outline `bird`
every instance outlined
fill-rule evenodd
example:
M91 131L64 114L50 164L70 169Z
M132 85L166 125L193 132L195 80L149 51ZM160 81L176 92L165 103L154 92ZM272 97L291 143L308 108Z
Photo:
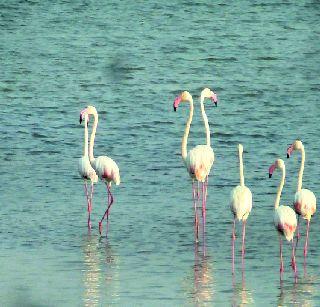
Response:
M119 168L114 160L109 157L105 156L100 156L96 158L94 157L93 150L96 131L98 123L98 112L94 106L88 105L82 112L86 113L86 114L94 116L94 121L90 138L89 157L90 163L93 168L96 172L98 176L106 185L108 197L108 203L107 208L103 216L99 222L99 232L101 236L102 230L102 223L106 217L107 219L107 226L111 207L114 201L114 198L111 192L111 187L112 181L115 185L119 185L121 180Z
M93 189L94 183L98 182L98 177L95 171L92 167L89 160L88 151L88 126L89 116L85 112L81 112L80 115L80 120L79 118L80 125L84 120L84 144L83 155L78 161L78 170L81 177L84 181L84 187L85 193L87 200L88 222L87 222L89 230L91 230L91 213L92 209ZM91 180L91 186L90 197L88 191L87 180Z
M297 237L296 246L300 237L299 226L300 215L302 218L307 220L307 224L306 239L304 249L304 257L306 258L307 254L309 234L310 221L312 216L316 211L316 198L315 194L311 191L307 189L302 189L302 180L304 168L305 158L305 153L304 146L301 140L295 140L287 149L287 158L291 158L290 157L294 150L297 150L301 152L301 163L298 178L297 190L295 194L294 201L294 209L298 216L298 220Z
M292 241L292 252L291 265L294 272L295 278L297 278L297 270L295 258L295 249L293 241L294 234L297 226L297 220L295 212L290 206L280 205L279 206L281 194L285 181L285 164L282 159L278 159L269 167L269 178L271 178L273 173L278 167L282 172L282 177L280 183L278 187L277 193L274 205L274 224L279 234L280 252L280 280L282 280L282 276L284 271L282 251L282 236L284 236L288 242Z
M184 134L182 138L181 153L183 161L192 180L193 197L195 216L196 240L198 240L199 224L197 215L196 192L195 181L202 183L203 203L203 207L202 205L204 222L205 224L205 211L204 213L205 206L206 188L205 183L211 168L214 161L214 152L210 145L210 134L208 122L204 109L203 102L205 98L211 98L213 102L217 105L217 96L210 89L204 89L201 94L201 99L200 101L203 118L205 124L207 136L207 145L199 145L195 147L188 152L187 149L187 142L194 111L193 99L191 95L188 91L184 91L174 99L173 107L175 112L181 102L189 102L190 108L189 117L187 121Z
M233 221L232 244L232 271L234 274L234 255L235 233L235 226L236 218L238 221L242 221L242 265L244 265L245 241L245 228L247 219L251 211L252 207L252 194L249 188L245 186L244 180L243 167L243 145L238 143L239 162L240 184L235 187L231 192L230 199L230 208L232 213L234 217Z

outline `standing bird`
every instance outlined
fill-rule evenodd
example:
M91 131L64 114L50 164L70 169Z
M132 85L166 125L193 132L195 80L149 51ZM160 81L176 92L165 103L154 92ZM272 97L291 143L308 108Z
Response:
M87 200L88 220L88 227L91 231L91 213L92 209L93 189L93 184L97 182L98 180L98 176L97 176L95 171L92 167L89 160L88 151L88 123L89 119L88 114L84 113L86 112L81 112L80 115L80 121L79 119L80 125L84 119L84 143L83 156L79 159L78 164L78 170L80 175L84 180L84 187ZM87 184L87 180L91 180L91 185L90 198L89 196Z
M101 236L102 230L102 223L106 216L108 224L109 212L111 207L113 203L114 198L111 192L111 184L113 181L116 185L120 185L120 176L119 169L116 163L110 158L106 156L100 156L94 159L93 151L95 136L98 123L98 114L96 108L93 106L89 106L81 112L83 112L89 115L94 115L94 122L90 138L89 157L91 165L94 169L101 180L105 182L107 188L108 198L108 203L107 208L104 214L99 223L99 231Z
M271 165L269 169L269 178L271 178L273 173L276 168L282 169L282 178L278 187L276 198L274 206L275 210L274 211L274 224L279 233L280 247L280 280L282 280L282 276L284 269L283 265L282 248L282 239L281 235L285 236L288 241L292 241L292 259L291 264L295 274L295 279L297 276L297 271L295 259L295 250L293 241L294 233L296 229L297 225L297 220L296 215L294 211L291 207L282 205L279 206L281 194L284 185L285 179L285 165L283 159L277 159L274 164Z
M187 152L187 142L191 124L193 116L193 109L194 111L193 100L191 94L187 91L182 92L180 96L176 97L173 104L174 112L181 102L190 102L190 110L189 117L187 121L184 134L182 138L181 151L182 158L189 174L192 180L193 197L195 216L196 238L198 241L198 234L199 224L197 215L196 192L195 181L201 182L203 185L202 189L203 193L203 210L206 208L204 204L206 192L205 189L205 182L210 171L212 165L214 161L214 153L210 145L210 134L208 122L207 118L204 111L203 101L205 97L211 98L217 105L217 98L215 94L211 91L209 89L205 89L201 95L201 106L202 110L203 118L205 122L207 135L207 145L199 145ZM203 213L204 221L205 223L205 215L204 210Z
M244 182L243 165L243 157L242 159L243 151L243 147L240 143L238 146L239 158L240 185L236 186L231 193L230 204L230 208L234 216L233 222L232 243L232 271L234 274L234 261L235 227L236 218L243 223L242 228L242 267L244 264L245 242L245 229L246 221L251 211L252 207L252 194L249 188L245 186Z
M307 189L302 189L302 180L304 168L305 158L305 153L304 146L300 140L295 140L293 144L288 147L287 152L287 158L290 158L290 156L295 149L301 152L301 163L298 178L297 190L295 194L294 205L295 211L298 215L298 220L297 239L296 246L300 236L299 228L299 224L300 216L302 216L302 218L307 220L307 226L306 239L304 249L304 257L308 256L307 255L308 241L309 233L309 229L311 217L316 211L316 198L313 192Z

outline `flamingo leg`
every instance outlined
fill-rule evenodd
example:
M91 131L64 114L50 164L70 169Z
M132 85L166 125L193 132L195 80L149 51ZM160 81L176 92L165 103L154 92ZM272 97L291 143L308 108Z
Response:
M206 218L206 185L205 187L206 183L204 181L202 184L202 209L203 225L203 230L205 230Z
M232 273L234 276L234 270L235 264L234 266L235 254L235 238L236 240L235 231L235 219L234 217L233 224L232 239Z
M88 224L88 229L91 230L91 201L89 197L87 184L87 180L84 180L84 185L85 193L87 200L87 207L88 215L88 219L87 226Z
M196 188L194 182L195 181L192 181L193 197L194 209L195 219L195 236L196 242L198 242L199 228L199 224L197 210L197 201L196 196L198 199L198 189L196 192Z
M297 278L297 268L295 258L295 246L293 238L292 241L292 256L291 265L294 272L294 276L296 280Z
M246 220L243 221L242 230L242 268L244 268L244 263L245 247L245 240L246 224Z
M282 247L282 240L281 235L279 235L280 251L280 281L282 281L283 274L284 270L283 260Z
M102 230L102 223L106 216L107 218L107 222L109 217L109 212L111 207L113 203L113 198L112 194L110 190L110 183L109 183L105 186L107 186L108 198L108 204L107 209L104 214L99 223L99 231L101 236Z
M300 234L300 215L298 215L297 228L296 242L295 247L295 251L296 253L298 242L299 240L301 235Z
M310 225L310 220L307 220L307 226L306 235L306 239L304 249L304 256L306 262L307 251L308 247L309 231Z

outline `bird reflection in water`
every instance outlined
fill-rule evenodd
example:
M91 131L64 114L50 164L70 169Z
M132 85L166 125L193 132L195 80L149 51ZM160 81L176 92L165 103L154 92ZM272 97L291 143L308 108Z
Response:
M298 283L281 283L279 288L280 292L278 300L278 306L286 306L290 305L301 306L314 306L315 297L319 291L315 291L314 285L318 285L318 279L314 276L307 276L306 278L300 279Z
M113 281L115 280L119 281L119 277L117 276L118 268L118 264L117 257L113 253L110 245L96 236L88 235L85 240L83 245L84 257L84 263L85 267L83 276L84 288L83 298L84 306L100 306L105 299L102 298L105 293L110 301L115 302L118 296L117 294L118 285Z
M205 235L203 235L203 240L201 248L198 243L194 242L194 281L193 298L196 305L200 304L201 305L212 302L213 297L214 293L213 288L212 265L212 262L207 254L205 240Z
M98 253L98 249L99 243L97 237L92 236L88 235L84 242L83 248L84 254L84 264L85 264L83 280L84 284L84 295L83 293L84 306L98 306L100 297L100 275L101 275L99 254Z
M252 294L250 290L246 287L245 278L245 272L243 267L242 272L241 282L237 283L233 274L233 293L232 306L243 306L249 304L251 305L255 303L254 302Z

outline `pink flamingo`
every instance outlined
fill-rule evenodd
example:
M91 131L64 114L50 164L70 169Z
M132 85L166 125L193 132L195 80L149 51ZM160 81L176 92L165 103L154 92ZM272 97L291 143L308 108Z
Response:
M110 158L106 156L100 156L94 159L93 151L95 136L98 123L98 114L96 108L93 106L88 106L87 108L81 111L94 116L94 122L90 139L89 158L92 166L101 180L105 182L107 188L108 198L108 203L107 208L104 214L99 223L99 231L101 236L102 230L102 223L106 216L107 218L107 223L108 225L109 213L110 209L113 203L114 198L111 192L111 184L113 181L116 185L120 185L120 176L119 169L116 163Z
M274 206L275 210L274 211L274 224L279 233L280 247L280 280L282 280L282 275L284 270L282 252L282 239L281 235L285 236L288 241L292 241L292 259L291 264L294 271L295 277L296 279L297 275L297 271L295 257L295 250L293 241L294 233L296 229L297 225L297 220L296 215L293 209L289 206L279 205L280 201L281 193L284 185L285 179L285 165L283 159L277 159L274 164L271 165L269 169L269 178L271 178L273 173L276 168L282 169L282 178L279 185Z
M235 224L237 218L239 222L242 221L242 266L244 267L245 240L245 231L246 221L251 211L252 207L252 194L249 188L245 186L244 182L243 165L243 157L242 159L243 151L243 147L240 143L238 146L239 158L240 185L237 186L232 190L231 195L230 204L230 208L234 216L233 222L232 243L232 271L234 274L234 259L235 231Z
M196 238L198 241L198 234L199 224L197 215L196 194L195 181L202 182L202 194L203 204L202 204L204 223L205 225L205 211L206 187L206 181L213 163L214 161L214 152L210 145L210 134L208 122L204 109L203 102L205 98L211 98L213 102L217 105L217 96L209 89L207 88L202 91L200 100L203 119L205 124L207 136L207 145L199 145L187 152L187 142L194 111L193 100L191 94L187 91L182 92L174 101L173 106L175 111L181 102L190 102L190 111L182 141L181 150L182 158L187 168L187 170L192 180L193 197L195 216Z
M305 153L304 146L300 140L295 140L293 144L288 147L287 152L287 158L289 158L293 151L297 150L301 152L301 163L298 178L297 190L295 194L294 205L295 211L298 215L298 223L297 236L296 247L300 236L299 228L299 224L300 216L302 216L302 218L307 220L307 226L306 239L304 249L304 256L306 259L307 253L308 244L309 230L311 217L316 211L316 198L313 192L307 189L302 189L302 180L304 168L305 158Z
M88 151L88 120L89 120L88 116L85 112L81 112L80 115L80 121L79 119L80 125L84 119L84 145L83 156L79 159L78 164L78 170L80 175L84 181L84 187L87 200L88 222L88 227L90 231L91 229L91 212L92 208L93 190L93 184L97 182L98 180L98 176L97 176L95 171L92 167L89 160ZM87 180L91 180L91 187L90 198L89 196L87 184Z

